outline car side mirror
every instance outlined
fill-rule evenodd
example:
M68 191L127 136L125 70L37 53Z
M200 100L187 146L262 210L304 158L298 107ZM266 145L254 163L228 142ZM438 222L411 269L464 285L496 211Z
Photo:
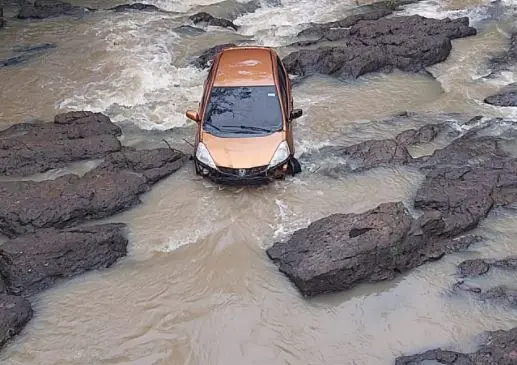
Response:
M200 121L200 117L197 111L187 110L186 113L186 117L191 120L197 122L195 123L199 123Z
M291 113L291 120L297 119L298 118L302 116L303 114L303 113L302 109L294 109Z

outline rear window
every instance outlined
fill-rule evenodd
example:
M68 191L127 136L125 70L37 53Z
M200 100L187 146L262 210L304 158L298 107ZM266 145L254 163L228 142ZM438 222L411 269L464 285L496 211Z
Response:
M218 136L235 135L266 135L283 129L283 120L279 98L275 86L271 86L233 87L214 87L209 98L204 125L204 129L210 133Z

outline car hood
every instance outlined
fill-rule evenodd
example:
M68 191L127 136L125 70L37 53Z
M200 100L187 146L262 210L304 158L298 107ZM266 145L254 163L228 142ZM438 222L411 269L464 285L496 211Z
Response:
M249 168L268 165L272 158L278 146L285 138L283 132L278 132L267 136L239 138L222 138L207 133L203 133L202 141L209 151L217 166L233 168Z

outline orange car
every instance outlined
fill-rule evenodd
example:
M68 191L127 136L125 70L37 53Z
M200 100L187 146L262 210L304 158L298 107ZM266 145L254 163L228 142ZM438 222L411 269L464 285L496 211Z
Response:
M206 176L217 182L244 184L266 183L301 171L300 165L294 156L292 121L302 115L302 109L293 109L292 87L291 82L279 57L273 49L266 47L234 47L224 49L215 57L204 85L204 90L198 112L190 110L186 112L186 117L198 123L195 144L195 168L198 175Z

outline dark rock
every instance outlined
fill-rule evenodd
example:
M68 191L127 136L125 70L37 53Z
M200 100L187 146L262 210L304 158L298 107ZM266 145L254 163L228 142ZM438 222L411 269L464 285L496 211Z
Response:
M0 28L3 28L5 24L4 14L3 3L3 1L0 5Z
M111 10L117 12L122 12L135 10L140 11L150 11L163 12L163 10L151 4L137 3L134 3L130 4L126 4L118 5L114 7L108 9L106 10Z
M24 45L20 45L16 46L13 48L13 52L33 52L47 50L56 48L56 45L51 43L40 43L42 44Z
M414 15L388 18L381 18L377 20L360 20L345 31L331 31L331 28L316 31L328 36L328 32L332 33L331 40L340 42L335 45L322 46L316 49L304 49L293 52L283 59L285 65L289 73L297 75L308 75L318 73L356 78L366 73L396 68L408 72L419 72L431 65L444 61L448 56L452 48L451 40L476 34L476 29L469 27L469 19L465 17L452 20L448 18L439 20Z
M204 24L212 26L217 26L225 28L231 28L238 31L238 26L231 21L224 19L214 17L210 14L205 12L201 12L193 15L188 18L195 24Z
M398 144L402 146L410 146L423 143L428 143L433 141L438 135L441 132L445 129L445 123L440 123L438 124L432 124L426 125L418 129L413 129L407 130L397 135L395 139Z
M362 282L371 282L392 279L398 275L429 261L437 259L450 252L465 248L478 239L474 237L466 237L454 240L441 239L438 235L441 227L441 215L434 212L424 215L416 220L411 217L402 203L384 203L375 208L359 214L334 214L311 223L308 227L295 232L287 242L277 242L267 250L268 257L279 265L279 270L286 275L306 297L348 289Z
M214 58L218 53L227 48L233 47L237 46L231 42L226 44L218 45L205 50L202 54L193 59L192 64L197 67L202 69L210 67L211 64Z
M128 242L125 236L125 224L106 224L59 231L52 228L40 230L34 233L21 236L6 242L0 247L0 273L6 283L7 289L10 294L29 296L48 288L60 280L73 277L90 270L94 270L109 267L121 257L126 256L126 247Z
M331 168L330 174L350 172L357 172L368 169L390 165L403 165L415 162L406 147L416 144L431 142L438 134L446 129L446 123L436 123L423 126L419 128L407 130L397 135L394 139L376 140L370 140L349 146L325 146L315 152L307 153L302 154L301 158L307 162L312 161L320 162L329 158L339 162L338 166ZM391 118L390 122L395 123L404 123L409 116Z
M9 175L26 176L64 166L69 162L102 157L111 152L120 151L121 145L117 138L121 133L120 128L111 122L109 118L101 113L81 112L71 112L55 116L54 123L28 123L16 124L9 128L0 132L0 175Z
M479 295L481 300L493 300L507 303L513 305L517 305L517 290L511 289L505 286L499 286L490 289L484 292L481 292Z
M370 168L384 165L403 164L422 168L426 175L414 198L414 207L422 211L420 218L414 220L405 213L401 213L402 203L380 206L373 210L358 214L332 215L315 222L304 229L295 232L287 243L275 243L268 251L269 256L306 296L346 289L362 281L385 280L431 260L438 259L447 253L467 247L477 239L455 238L476 227L494 206L504 206L517 201L517 159L512 158L503 150L504 138L487 134L498 121L493 121L483 126L475 127L445 147L424 158L412 159L406 149L394 140L367 141L348 147L325 147L318 153L344 158L349 170ZM432 139L442 127L428 126L414 131L401 133L395 138L406 144ZM395 250L397 254L389 255L390 250Z
M29 45L19 46L14 48L12 52L18 53L22 53L4 60L0 60L0 68L5 67L20 65L24 64L33 60L41 56L50 50L56 48L56 45L48 43L42 43L44 44Z
M511 34L509 47L508 50L501 55L497 56L490 60L489 65L492 69L491 75L501 71L508 70L513 66L515 66L517 59L517 31L516 33Z
M444 225L441 234L451 238L468 230L475 228L494 206L493 191L498 182L499 172L489 167L468 167L437 169L428 175L416 194L414 206L419 209L426 211L438 211L443 213L442 217Z
M0 348L11 338L20 333L23 328L32 317L33 313L30 303L23 297L4 294L0 294Z
M482 292L482 290L478 285L471 283L466 283L463 281L458 281L458 282L454 284L453 289L458 289L462 291L465 291L478 294Z
M189 25L184 25L174 28L174 31L185 35L196 36L197 36L206 32L206 31L200 28L191 26Z
M342 20L320 24L310 24L309 27L298 33L298 37L304 37L320 39L324 39L332 41L344 37L337 37L333 36L334 32L344 31L344 28L348 28L363 20L377 20L393 13L393 11L387 8L381 8L365 13L352 15ZM348 30L342 34L345 36L349 35Z
M514 83L504 88L498 93L494 95L488 97L484 99L485 103L497 106L507 107L510 106L514 107L517 106L517 84Z
M396 359L395 365L412 365L425 364L426 361L436 361L441 364L454 365L515 365L517 362L517 327L506 331L502 330L487 332L484 337L486 337L484 343L480 346L476 352L466 354L440 349L429 350L420 354L409 356L403 356Z
M412 365L425 364L430 361L435 361L441 364L454 365L513 365L517 363L517 328L506 331L503 330L488 332L486 337L488 337L485 342L476 352L468 354L461 353L439 349L429 350L420 354L409 356L403 356L396 359L395 365Z
M17 17L20 19L27 19L31 18L40 19L65 15L78 16L83 15L91 11L96 11L94 9L72 5L69 3L59 0L36 0L32 3L25 0L21 2L21 7Z
M508 257L503 259L478 259L466 260L458 265L458 270L461 276L465 277L469 277L482 275L486 273L493 267L499 268L507 270L517 270L517 257Z
M504 151L503 146L505 140L501 138L493 136L484 136L479 133L485 129L485 126L478 129L473 129L456 139L450 144L443 148L435 150L430 156L424 156L414 159L414 163L422 168L436 169L436 167L453 166L473 166L488 162L494 159L501 159L509 157L508 153Z
M73 174L64 175L53 180L40 181L0 182L0 232L9 237L34 232L39 229L52 227L59 229L93 219L104 218L130 208L139 203L139 195L149 190L151 185L160 179L178 170L186 160L186 156L179 151L168 149L144 150L134 150L127 148L107 157L104 163L80 177Z
M411 161L412 157L404 146L399 145L394 139L387 139L385 140L370 140L346 147L336 146L327 146L320 149L317 155L324 156L331 156L345 160L347 165L341 166L342 170L358 172L364 170L386 165L399 164L406 164Z
M476 276L481 275L489 271L490 265L481 259L474 259L472 260L468 260L464 261L458 265L458 271L462 277L472 276Z

